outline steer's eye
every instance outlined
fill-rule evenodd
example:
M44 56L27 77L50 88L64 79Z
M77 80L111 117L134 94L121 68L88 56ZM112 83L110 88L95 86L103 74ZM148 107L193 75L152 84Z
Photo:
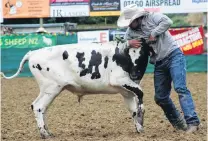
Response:
M135 53L135 49L133 52Z

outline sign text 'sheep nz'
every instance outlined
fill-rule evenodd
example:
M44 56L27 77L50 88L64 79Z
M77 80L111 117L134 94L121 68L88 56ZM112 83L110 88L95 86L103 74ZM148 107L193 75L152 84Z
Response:
M15 36L6 35L1 37L0 40L0 44L1 48L38 48L45 47L49 46L56 45L56 37L52 35L46 35L32 34L26 35L27 34L23 35Z
M205 12L208 10L207 6L208 2L207 0L121 0L121 10L128 5L133 4L137 4L137 6L145 9L145 10L157 12L168 13L183 13L200 12Z
M98 42L103 42L101 43L106 42L110 41L109 40L109 32L108 30L105 30L101 31L90 31L82 32L78 32L78 43L83 43Z
M89 6L87 5L70 5L66 6L51 6L50 16L53 17L78 17L89 16Z

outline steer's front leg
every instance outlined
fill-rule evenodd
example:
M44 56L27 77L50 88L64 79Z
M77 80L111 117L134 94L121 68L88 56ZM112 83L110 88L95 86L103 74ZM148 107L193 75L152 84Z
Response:
M131 112L132 116L133 119L138 133L143 132L143 124L145 109L144 111L143 98L143 93L140 87L136 84L129 85L126 84L122 86L124 87L127 92L128 93L122 96L124 96L124 100L126 103L130 112Z

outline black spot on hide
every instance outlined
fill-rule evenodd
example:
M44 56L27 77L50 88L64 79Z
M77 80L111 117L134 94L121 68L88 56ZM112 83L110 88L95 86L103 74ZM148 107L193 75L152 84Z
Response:
M45 124L43 127L45 130L48 130Z
M106 70L108 63L108 61L109 59L107 55L104 60L105 61L104 63L104 67Z
M130 73L130 70L133 66L133 64L130 57L129 53L129 49L125 49L124 53L121 54L119 51L119 48L117 47L116 46L115 53L113 56L112 61L115 61L118 66L119 66L125 71L129 73Z
M92 74L91 78L92 79L97 79L101 77L101 75L100 75L98 66L101 64L102 60L102 56L98 51L97 54L95 50L94 49L91 53L91 60L90 60L88 68L89 68L90 74L91 72ZM94 65L95 69L95 72L92 73L92 66L93 67Z
M64 60L68 59L68 55L69 56L67 51L64 51L62 57L63 55L63 60Z
M136 112L133 112L132 117L135 117L136 116Z
M129 86L125 84L124 86L123 84L123 87L137 95L138 98L141 105L143 102L143 92L138 88Z
M36 68L41 71L42 69L40 65L38 63L36 67Z
M91 79L97 79L101 77L98 66L101 64L102 60L102 56L98 51L97 53L94 49L91 53L91 59L90 59L88 67L86 68L85 64L83 64L84 59L85 61L84 54L85 53L77 53L76 57L78 58L79 64L78 66L83 69L80 73L80 75L81 77L86 75L87 74L92 74ZM95 72L92 72L93 67L95 67Z
M76 58L77 57L79 64L77 65L83 69L85 69L85 64L83 64L84 59L85 61L84 54L85 56L84 52L82 53L77 52Z

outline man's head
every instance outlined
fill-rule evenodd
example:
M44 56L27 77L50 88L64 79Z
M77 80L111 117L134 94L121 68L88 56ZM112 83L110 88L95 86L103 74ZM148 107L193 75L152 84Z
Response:
M141 24L141 20L142 18L140 17L143 17L149 14L149 12L147 11L141 10L143 9L138 8L136 4L132 4L130 5L125 7L123 11L122 11L120 16L117 22L117 26L120 27L127 27L131 25L131 27L135 28L138 27L139 24Z
M134 20L133 20L129 26L131 29L135 30L141 27L141 23L142 23L143 16L138 18Z

